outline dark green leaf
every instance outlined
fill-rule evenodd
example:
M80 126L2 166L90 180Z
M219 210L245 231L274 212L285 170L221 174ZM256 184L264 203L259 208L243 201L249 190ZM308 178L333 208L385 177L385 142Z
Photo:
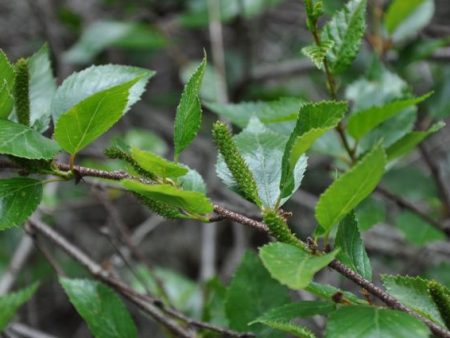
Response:
M336 258L369 281L372 279L372 270L369 258L365 249L363 241L362 241L358 227L358 223L354 212L351 212L343 219L339 225L335 241L335 247L340 249L340 250Z
M305 318L317 315L327 315L332 312L336 310L336 303L329 301L303 301L292 303L286 304L279 307L273 308L268 311L261 316L254 320L252 323L268 321L290 321L296 318Z
M71 154L75 154L99 137L114 125L122 116L126 109L130 89L141 79L137 78L133 80L125 83L96 93L77 104L69 110L61 115L56 124L54 138L62 148Z
M395 220L395 224L402 232L406 238L408 242L418 246L422 246L428 243L445 239L445 234L438 230L418 216L410 212L405 211L398 215Z
M308 286L316 273L326 266L335 258L337 251L332 252L328 254L320 256L314 256L295 246L288 244L278 242L263 246L260 250L260 256L264 265L269 271L273 278L277 279L281 283L288 286L293 289L303 289Z
M384 308L359 305L357 306L345 306L330 315L326 330L326 338L416 338L428 338L430 333L426 325L417 319L403 312Z
M12 110L14 104L13 91L15 79L15 72L14 68L10 63L7 57L0 48L0 118L8 118Z
M60 282L74 307L87 323L92 334L97 338L133 338L137 337L137 329L128 311L119 297L109 288L95 281L89 280L60 278Z
M256 255L247 251L229 286L227 293L225 307L230 326L233 329L246 332L251 331L257 333L257 337L270 338L274 338L278 336L270 329L261 325L249 327L248 325L251 321L260 316L269 309L275 307L280 306L289 302L288 290L273 279L270 276Z
M199 130L201 125L202 114L201 105L199 97L199 93L207 61L205 54L203 60L185 86L177 109L174 128L174 135L175 157L176 159L186 147L193 141Z
M319 201L316 206L316 218L322 228L323 232L327 233L331 230L333 226L339 222L353 209L373 191L379 182L384 172L384 168L386 164L386 155L380 145L377 145L371 152L367 154L353 167L347 172L334 181L330 187L321 195Z
M167 184L151 184L153 185L146 184L130 179L122 180L122 185L127 189L160 202L163 202L174 207L179 208L191 213L198 214L205 214L213 211L213 206L210 200L202 193L191 191L184 191Z
M0 296L0 333L6 328L8 324L14 317L16 313L20 306L28 301L33 295L37 289L39 285L37 282L26 288L19 291Z
M359 204L355 211L358 222L359 229L362 231L365 231L369 229L374 225L384 222L386 218L386 207L383 201L381 201L369 196L369 197Z
M346 69L351 63L357 54L359 49L360 43L365 31L365 26L366 0L350 0L343 9L334 14L331 20L325 26L321 34L321 41L333 41L334 43L327 55L332 73L339 73Z
M303 105L300 109L295 129L290 136L285 148L282 160L282 171L280 185L281 197L286 197L292 195L295 185L293 172L301 156L311 147L315 140L331 129L336 127L339 122L344 116L347 106L346 102L323 101L318 103L312 103Z

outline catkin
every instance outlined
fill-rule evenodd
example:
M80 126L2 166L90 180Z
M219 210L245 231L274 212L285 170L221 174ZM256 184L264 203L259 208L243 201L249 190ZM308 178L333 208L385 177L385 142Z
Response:
M428 284L429 292L440 313L443 320L447 328L450 329L450 292L447 288L435 281L430 281Z
M272 210L264 210L263 213L263 219L264 223L268 225L271 235L281 242L297 246L301 246L303 248L299 240L292 232L283 217L279 215L276 211Z
M19 123L28 126L30 125L30 111L29 88L29 77L28 60L22 58L17 61L15 66L16 70L15 89L15 101L16 113Z

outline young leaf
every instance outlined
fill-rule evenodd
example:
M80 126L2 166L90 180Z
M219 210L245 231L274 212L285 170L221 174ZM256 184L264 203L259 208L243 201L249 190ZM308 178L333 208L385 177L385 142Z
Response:
M213 138L218 148L220 154L219 159L223 159L230 176L235 183L237 190L247 199L258 205L262 204L257 190L257 184L252 172L249 167L247 162L243 157L228 127L223 122L217 121L213 127ZM217 170L219 170L219 163L217 166ZM220 177L219 172L218 175Z
M248 324L271 308L280 306L289 302L288 289L281 285L271 277L256 255L248 251L244 256L228 288L225 303L225 311L231 328L240 331L248 332L249 328ZM261 325L251 327L251 331L257 333L257 336L265 338L274 337L274 331Z
M12 320L20 306L28 301L33 295L39 286L38 281L30 286L19 291L0 296L0 333L7 327L8 323Z
M30 103L30 126L41 133L47 130L50 121L51 111L51 105L53 97L56 91L56 83L52 71L48 46L45 43L37 52L30 57L28 63L29 67L30 85L29 89Z
M36 131L26 126L6 120L0 120L0 154L5 154L28 159L51 159L61 150L54 141L43 136Z
M305 47L301 50L304 55L311 59L311 60L318 69L322 69L323 67L323 62L326 56L334 44L334 41L329 40L331 41L323 41L323 42L320 46L314 45L316 44L310 45Z
M34 211L38 206L42 197L42 185L40 181L34 179L23 177L15 177L17 178L5 179L0 180L0 231L14 226L19 225L27 219Z
M122 185L127 189L135 192L149 198L166 203L171 206L185 210L188 212L196 214L205 214L213 211L213 206L210 200L202 193L191 191L184 191L167 184L153 185L146 184L130 179L122 180Z
M431 96L433 92L431 92L419 97L400 100L391 102L382 106L375 106L355 113L348 119L348 131L356 140L361 138L370 131L385 121L391 118L400 112L407 108L415 105L425 100Z
M379 307L356 305L342 307L330 315L326 330L326 338L359 338L363 337L392 338L428 338L430 333L426 325L417 319L403 312Z
M428 281L419 277L402 276L382 275L383 284L387 291L405 305L436 323L443 324L441 316L437 307L428 291Z
M57 121L62 114L68 111L73 107L89 97L97 93L102 92L110 88L118 86L136 79L140 79L130 88L125 111L129 110L130 107L137 102L144 91L146 82L156 73L146 69L135 67L115 65L103 65L101 66L92 66L82 71L73 74L66 78L62 84L57 90L52 101L51 111L54 121Z
M433 16L434 10L434 0L410 0L406 1L402 0L393 0L387 10L384 19L384 26L394 42L398 42L407 39L416 35L422 28L426 26Z
M290 195L283 198L279 201L280 193L281 165L285 145L288 137L274 132L265 127L258 119L252 117L247 128L232 138L256 182L257 192L263 206L269 208L274 208L278 201L280 206L287 201ZM216 169L218 175L231 190L239 191L237 182L226 166L222 156L219 156ZM301 156L297 162L293 174L295 184L292 193L299 187L306 169L307 160L305 156Z
M320 231L327 233L331 230L333 226L339 222L353 209L374 190L383 175L386 162L386 156L381 146L377 145L373 150L364 156L354 167L334 181L331 185L320 197L319 201L316 206L316 217L321 227Z
M351 212L343 219L339 225L335 241L335 247L340 249L336 259L338 259L353 270L368 280L372 280L372 271L369 258L365 249L363 241L362 241L358 227L358 223L354 212Z
M162 157L151 152L144 151L134 147L131 150L131 156L134 161L142 168L147 171L157 176L164 178L174 178L182 176L188 173L189 170L185 167L179 164L167 160Z
M411 151L421 142L430 135L438 131L444 127L445 123L441 121L436 123L430 127L427 131L414 131L407 134L389 147L387 148L386 153L389 161L407 154Z
M7 119L12 110L14 103L13 93L15 80L15 72L14 68L10 63L7 57L1 49L0 52L0 119Z
M181 153L193 140L197 134L200 128L202 115L201 105L199 97L199 92L207 61L206 54L198 67L185 86L177 109L174 130L174 135L175 157L177 159Z
M288 141L285 148L282 160L281 169L280 189L282 198L292 195L295 186L293 173L300 158L312 145L316 139L317 139L329 130L335 127L344 116L347 105L345 102L324 101L317 103L309 103L302 106L298 115L297 124Z
M90 280L60 278L60 282L71 302L79 313L87 323L92 334L97 338L133 338L137 337L137 329L128 311L119 297L109 288L97 282Z
M350 0L343 9L333 15L332 19L325 25L321 34L321 41L335 41L327 55L332 73L339 73L346 69L351 63L357 54L365 29L366 0Z
M77 153L112 127L122 116L126 109L130 89L142 79L137 77L136 79L99 92L85 99L60 116L56 124L54 138L63 149L73 155Z
M261 248L259 253L264 265L269 271L273 278L277 279L281 283L295 290L303 289L308 286L315 274L330 263L337 256L338 251L334 251L328 254L320 256L315 256L295 246L279 242L266 245Z
M429 293L441 316L446 327L450 329L450 290L443 285L436 281L428 281L428 287Z

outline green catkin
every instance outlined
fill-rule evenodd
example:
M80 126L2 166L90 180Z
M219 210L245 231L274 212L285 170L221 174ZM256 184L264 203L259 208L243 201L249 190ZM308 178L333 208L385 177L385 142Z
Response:
M105 155L110 158L113 159L119 159L125 161L131 165L138 174L142 176L152 180L156 180L158 178L153 174L149 172L148 172L139 166L131 157L128 153L115 146L114 146L107 148L105 151Z
M301 242L292 232L286 222L284 218L275 211L273 210L263 210L263 221L269 228L271 235L281 242L297 246L304 248Z
M256 182L247 164L238 149L232 137L232 135L228 127L222 121L217 121L213 126L212 135L220 153L222 155L227 166L238 185L240 191L244 197L258 205L262 205L258 195Z
M440 313L443 320L447 328L450 329L450 291L446 287L435 281L430 281L428 284L429 292Z
M159 201L156 201L152 199L143 196L136 193L133 194L144 204L151 210L155 213L165 218L170 219L176 219L183 218L183 216L178 210L178 209Z
M16 63L15 68L16 72L15 85L15 101L16 113L19 123L28 126L30 125L30 111L29 88L29 75L28 62L25 58L20 58Z

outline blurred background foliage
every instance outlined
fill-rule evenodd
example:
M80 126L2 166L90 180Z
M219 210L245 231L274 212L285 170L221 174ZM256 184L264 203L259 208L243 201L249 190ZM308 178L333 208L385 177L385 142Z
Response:
M211 142L210 126L220 116L234 123L237 129L245 127L251 115L267 118L285 116L297 112L302 101L328 98L323 74L299 51L312 40L306 28L303 3L299 0L35 0L0 1L0 46L12 60L34 53L45 43L49 45L56 78L59 83L71 73L93 64L121 64L145 67L157 72L141 102L112 130L81 154L81 164L97 168L122 169L126 164L106 159L101 150L114 142L123 142L167 156L173 132L172 123L182 86L199 62L205 48L210 60L201 91L205 113L201 132L191 148L182 155L182 160L204 176L209 195L224 204L250 215L257 210L226 189L215 174L216 151ZM138 288L145 286L150 290L168 297L179 309L196 318L211 318L215 323L226 324L226 318L220 307L225 292L222 283L229 281L246 249L256 247L268 240L265 236L227 222L218 223L215 235L199 223L188 221L167 221L151 213L127 194L101 188L101 181L95 189L85 183L74 186L52 184L47 186L41 214L49 223L58 225L68 237L84 247L106 266L128 272L128 279ZM376 129L362 147L368 149L382 132L386 146L413 129L422 129L436 119L450 120L450 4L447 0L419 1L413 11L384 12L389 1L369 0L368 27L361 51L353 65L339 80L339 96L351 101L353 111L384 103L394 99L434 91L434 95L417 109L407 109L387 125ZM397 273L430 276L450 286L450 250L444 235L418 216L376 193L358 207L357 213L375 271L379 273ZM20 313L25 322L60 337L88 337L87 328L65 298L47 261L38 250L33 252L19 282L26 285L40 277L47 281ZM301 189L284 208L294 212L292 223L303 238L314 228L314 207L317 197L330 182L335 168L339 168L342 150L334 133L329 133L315 144ZM450 210L444 210L439 191L421 151L417 151L393 164L383 179L383 186L413 203L432 216L449 223ZM117 223L125 225L135 246L140 248L151 271L144 265L136 266L137 273L131 273L118 256L117 249L130 253L102 230ZM450 133L448 126L426 141L423 147L433 157L448 191L450 187ZM23 233L22 228L0 233L0 275L6 269ZM52 252L70 273L79 276L86 273L60 252ZM334 273L328 271L317 276L320 282L353 287ZM136 315L140 328L156 337L163 334L143 317ZM343 0L326 0L325 11L329 15L342 8ZM290 130L292 122L269 124L276 131ZM206 308L201 307L205 294L209 295ZM223 64L221 64L221 41L223 45Z

